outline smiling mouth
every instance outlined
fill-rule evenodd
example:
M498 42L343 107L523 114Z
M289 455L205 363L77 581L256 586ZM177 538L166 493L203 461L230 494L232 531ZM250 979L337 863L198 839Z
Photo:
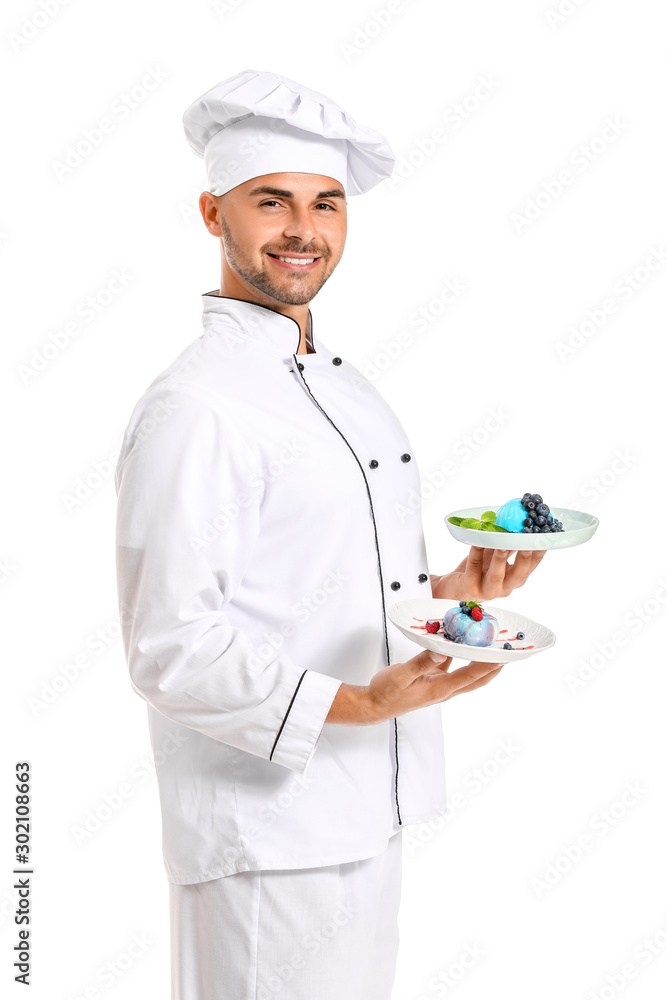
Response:
M268 256L275 260L279 265L288 269L297 270L307 270L315 267L321 258L320 256L290 255L286 254L280 255L268 253Z

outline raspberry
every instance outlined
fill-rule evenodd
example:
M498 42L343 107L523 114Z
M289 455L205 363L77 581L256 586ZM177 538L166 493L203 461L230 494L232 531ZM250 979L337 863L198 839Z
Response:
M483 618L483 613L481 607L477 606L472 608L471 615L472 619L476 621L481 621Z
M439 619L435 620L427 620L425 625L427 633L438 633L439 629L441 623Z

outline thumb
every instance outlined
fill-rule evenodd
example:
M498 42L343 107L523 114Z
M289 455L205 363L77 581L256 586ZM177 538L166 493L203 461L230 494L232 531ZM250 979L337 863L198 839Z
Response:
M430 650L424 650L431 662L441 666L450 665L452 657Z

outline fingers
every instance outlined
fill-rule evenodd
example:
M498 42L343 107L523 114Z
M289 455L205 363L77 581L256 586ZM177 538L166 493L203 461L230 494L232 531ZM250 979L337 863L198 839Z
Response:
M486 676L489 680L501 669L504 664L492 663L486 663L474 661L465 666L446 674L446 682L443 676L444 695L449 697L466 689L486 683ZM433 683L439 683L436 678Z
M474 690L487 684L495 677L498 675L504 664L500 664L495 668L479 679L464 687L457 689L452 696Z
M502 590L507 570L507 562L511 554L509 550L493 549L492 554L484 580L484 592L487 594L494 594Z
M444 673L448 670L453 658L435 652L428 649L424 649L409 660L404 662L403 666L410 681L422 675L427 671L434 671L436 666Z
M513 564L507 567L507 574L505 578L506 585L513 589L523 585L531 574L536 568L544 557L546 550L538 550L534 551L526 550L522 550L517 553Z
M452 661L452 657L444 654L441 654L431 650L426 650L431 660L438 665L445 667L445 663L448 668Z
M465 562L465 571L463 577L464 590L467 594L474 595L479 595L481 592L481 583L484 570L485 549L477 546L471 546L470 551Z

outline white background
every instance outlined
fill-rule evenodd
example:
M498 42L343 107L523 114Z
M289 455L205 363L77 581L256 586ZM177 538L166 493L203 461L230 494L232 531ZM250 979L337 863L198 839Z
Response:
M424 521L432 574L450 571L467 551L447 534L443 517L458 507L498 504L529 489L555 506L583 508L602 522L588 545L548 554L525 587L499 604L533 616L557 632L557 645L546 654L506 667L492 685L443 705L451 814L447 822L406 830L400 952L394 1000L511 998L656 1000L667 984L664 619L667 599L662 432L667 231L665 212L665 56L660 4L646 0L589 0L367 3L185 2L6 2L2 12L4 125L0 253L5 361L1 374L4 458L1 607L4 643L0 855L0 981L25 996L13 980L13 762L30 759L33 772L33 999L169 997L168 890L161 859L159 806L143 702L130 689L118 627L113 543L115 504L112 467L131 408L148 384L201 330L201 294L219 286L219 250L196 210L206 173L185 142L180 116L188 104L220 80L248 68L276 71L331 96L357 120L386 134L404 174L349 202L349 238L340 266L312 303L315 330L325 344L372 376L408 431L422 473ZM107 116L114 128L77 164L58 172L68 153ZM81 836L84 825L124 783L131 793L94 832ZM152 70L151 85L123 116L116 109ZM128 966L124 958L134 934L151 942ZM111 297L105 291L115 271L125 273L126 287ZM91 323L76 311L90 295L99 309ZM450 305L441 301L448 281L464 289ZM125 971L101 981L98 970L116 961ZM431 317L422 331L409 320L421 308ZM77 335L61 334L75 320Z

